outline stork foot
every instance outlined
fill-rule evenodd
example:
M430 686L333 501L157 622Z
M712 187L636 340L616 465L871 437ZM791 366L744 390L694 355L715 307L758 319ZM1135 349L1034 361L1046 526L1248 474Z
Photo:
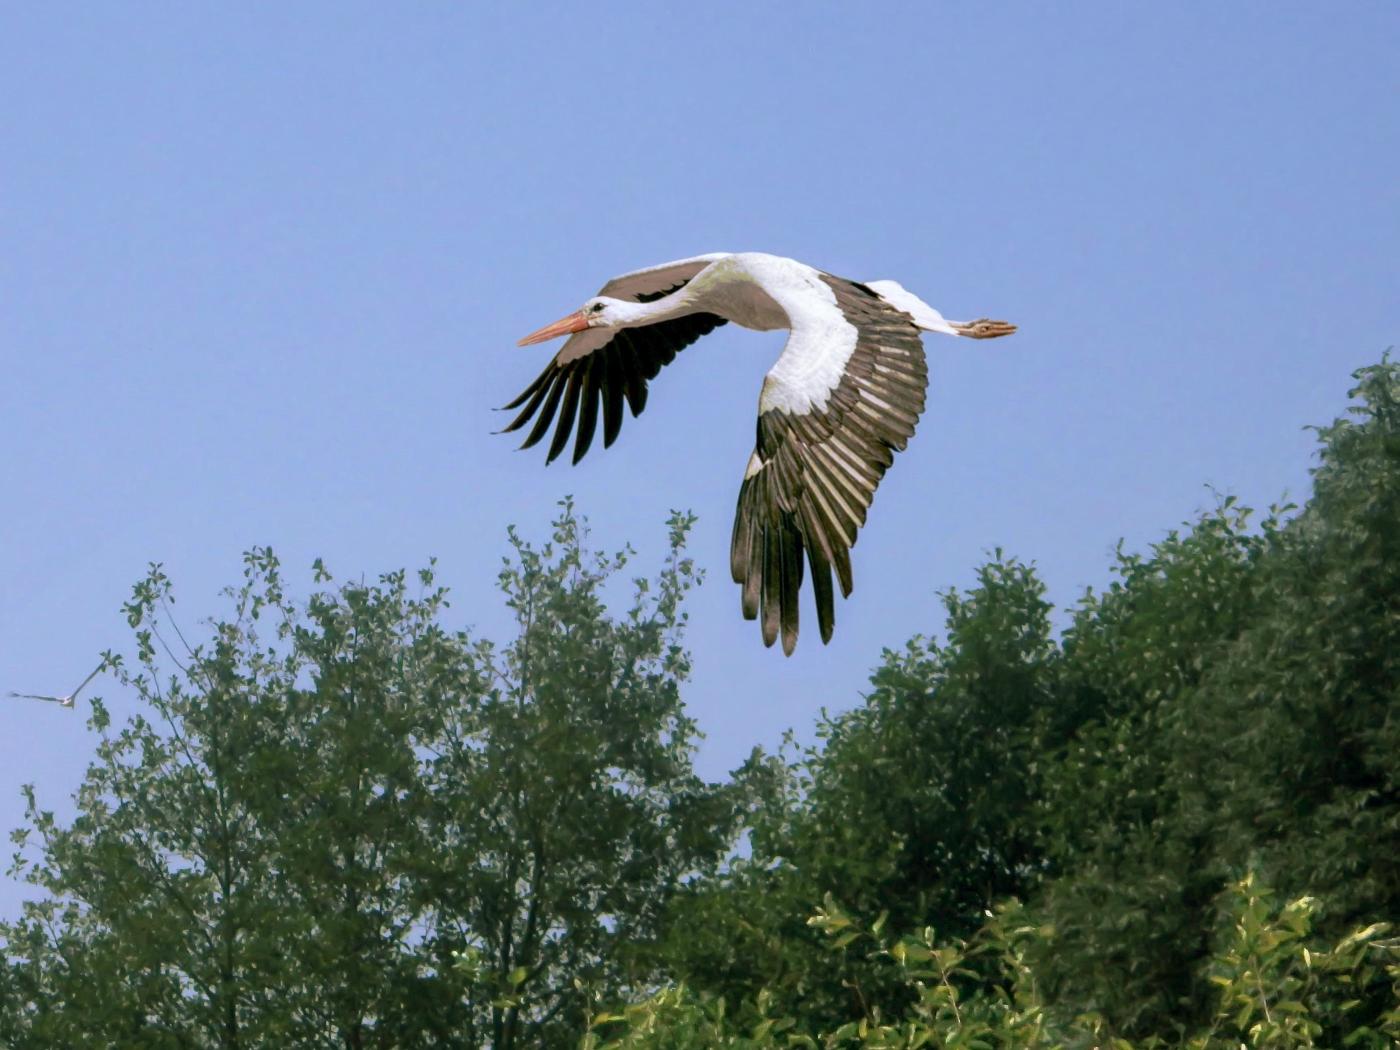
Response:
M951 322L952 327L962 336L978 339L996 338L1012 334L1017 331L1017 326L1004 321L983 318L968 322Z

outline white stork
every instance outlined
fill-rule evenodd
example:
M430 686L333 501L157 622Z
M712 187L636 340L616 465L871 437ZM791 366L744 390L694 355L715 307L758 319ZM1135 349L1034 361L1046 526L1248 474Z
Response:
M746 619L761 618L762 637L770 647L781 633L785 654L795 647L804 550L810 567L821 637L829 642L834 624L832 569L846 598L853 588L849 555L881 477L912 435L925 403L927 373L920 332L927 331L978 339L1010 335L1016 327L1003 321L952 322L894 281L858 282L838 277L791 259L759 253L712 253L615 276L578 310L520 340L521 347L565 335L570 337L543 372L505 409L522 409L504 431L515 431L537 416L521 448L537 444L558 415L546 462L560 456L577 424L572 461L577 463L591 446L601 407L604 447L611 446L621 428L624 398L635 418L645 408L648 382L685 347L727 321L755 330L790 329L785 347L760 388L756 445L741 484L731 546L731 576L742 588L742 611Z
M37 700L56 703L63 707L73 708L77 697L90 681L100 673L106 665L105 659L68 695L28 694L10 691L8 695L12 698Z

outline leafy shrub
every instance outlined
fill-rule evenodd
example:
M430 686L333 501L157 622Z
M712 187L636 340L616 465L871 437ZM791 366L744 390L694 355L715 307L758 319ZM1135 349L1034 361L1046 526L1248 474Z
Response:
M830 899L807 921L826 936L828 949L854 975L863 960L888 968L908 990L910 1005L897 1016L883 1016L878 1008L835 1028L812 1032L800 1015L776 1015L765 991L731 1009L723 998L701 995L682 985L669 986L645 1001L616 1010L592 1012L582 1050L685 1050L715 1047L751 1050L865 1048L879 1050L1101 1047L1123 1050L1181 1047L1191 1050L1236 1050L1239 1046L1289 1050L1332 1044L1318 1041L1327 1029L1341 1032L1343 1045L1379 1050L1400 1041L1400 938L1386 938L1390 925L1380 922L1353 931L1334 943L1322 943L1310 935L1319 902L1304 896L1279 907L1252 873L1231 886L1220 901L1225 918L1209 969L1215 992L1212 1014L1205 1028L1149 1036L1136 1042L1111 1035L1102 1017L1090 1013L1064 1020L1047 1004L1030 959L1055 943L1054 929L1034 924L1020 905L1007 902L994 911L972 939L937 940L932 929L893 939L884 934L883 920L861 928ZM1371 1019L1356 1017L1367 998L1387 1004Z

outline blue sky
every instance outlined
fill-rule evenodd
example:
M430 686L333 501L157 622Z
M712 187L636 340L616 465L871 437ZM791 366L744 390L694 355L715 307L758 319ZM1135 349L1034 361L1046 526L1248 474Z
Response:
M1141 548L1213 502L1208 485L1258 505L1305 494L1314 441L1302 428L1341 412L1350 372L1400 340L1400 71L1396 4L595 4L28 5L8 12L0 45L0 428L0 690L67 691L108 647L130 648L120 606L149 560L166 563L187 625L216 612L248 545L271 544L304 588L315 556L345 577L439 560L457 624L508 636L493 586L509 522L541 536L557 499L572 492L605 548L631 540L648 566L660 556L670 507L699 513L692 549L710 577L690 606L696 674L687 699L706 734L700 767L716 777L790 726L808 737L818 709L855 705L882 648L941 627L938 589L965 585L993 547L1036 563L1061 607L1105 580L1116 540ZM983 345L928 336L931 394L917 437L886 478L855 554L856 587L826 648L809 627L792 660L763 648L727 577L727 543L761 378L781 347L781 335L724 328L686 352L654 382L647 414L576 468L513 448L494 412L543 367L549 348L515 349L516 338L576 307L613 273L706 250L784 253L853 279L895 278L950 316L1003 316L1023 326L1017 337ZM0 710L0 826L18 826L24 781L62 813L95 744L79 713L7 700ZM119 721L134 707L109 679L100 691ZM0 915L15 910L23 888L0 879Z

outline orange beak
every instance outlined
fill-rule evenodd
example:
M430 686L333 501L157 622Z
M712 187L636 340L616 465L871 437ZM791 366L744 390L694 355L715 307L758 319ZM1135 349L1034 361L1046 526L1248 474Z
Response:
M546 341L564 335L580 332L588 328L588 319L581 309L520 339L517 345L522 347Z

